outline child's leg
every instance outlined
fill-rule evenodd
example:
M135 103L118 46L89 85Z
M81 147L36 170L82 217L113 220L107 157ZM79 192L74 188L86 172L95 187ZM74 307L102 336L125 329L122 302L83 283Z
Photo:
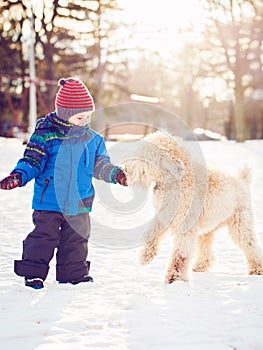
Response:
M49 263L51 260L58 242L60 230L60 226L64 216L60 213L49 211L33 211L33 222L35 226L34 230L29 234L23 242L23 249L22 260L15 260L15 273L20 276L24 276L30 278L38 277L45 280L47 276L49 268Z
M89 213L72 216L66 216L62 225L56 258L57 258L56 273L56 279L61 282L66 282L75 281L89 274L89 267L90 263L86 261L88 253L88 242L90 231L90 222Z

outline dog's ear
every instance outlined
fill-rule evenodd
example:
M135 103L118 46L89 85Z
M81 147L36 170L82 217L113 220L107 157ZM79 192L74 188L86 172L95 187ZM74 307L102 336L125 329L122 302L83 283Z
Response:
M185 168L184 163L180 160L172 160L168 154L160 154L160 161L159 159L160 168L159 168L161 172L165 175L165 173L169 174L178 179L180 179L182 176L184 172Z

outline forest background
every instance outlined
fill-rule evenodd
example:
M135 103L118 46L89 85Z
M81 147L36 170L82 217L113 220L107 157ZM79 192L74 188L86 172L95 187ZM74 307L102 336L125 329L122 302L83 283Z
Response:
M169 129L174 116L179 116L192 131L198 128L207 129L238 141L263 138L263 1L259 0L199 0L173 1L165 0L161 2L113 0L50 0L32 1L0 0L0 135L7 136L14 126L27 130L29 122L29 87L34 84L37 97L37 118L54 109L54 97L57 90L57 80L62 77L75 76L84 81L94 97L97 111L93 121L95 129L104 130L109 124L126 122L147 123L157 128L162 127ZM30 53L33 46L34 52L34 63L35 75L33 81L30 69ZM122 108L134 102L142 103L148 108ZM170 113L168 118L160 118L160 109ZM106 108L112 106L123 106L120 108ZM131 3L135 6L131 12Z

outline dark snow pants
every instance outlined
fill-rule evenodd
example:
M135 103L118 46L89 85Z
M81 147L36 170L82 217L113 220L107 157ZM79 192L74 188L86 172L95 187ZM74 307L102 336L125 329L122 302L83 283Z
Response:
M56 281L67 282L81 278L89 273L89 261L86 261L88 253L88 242L90 231L90 219L88 213L81 214L74 216L65 216L61 213L52 211L35 210L33 213L33 222L35 226L34 230L30 233L23 242L23 249L22 260L16 260L14 270L17 275L29 278L39 277L45 280L49 270L49 264L54 255L55 248L57 248L56 259Z

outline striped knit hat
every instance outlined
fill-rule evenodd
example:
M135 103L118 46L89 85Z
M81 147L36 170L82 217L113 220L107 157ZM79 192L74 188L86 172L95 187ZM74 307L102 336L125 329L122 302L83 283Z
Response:
M62 78L58 81L58 85L61 86L56 96L55 105L56 109L56 113L59 118L67 121L72 116L76 114L85 112L89 111L93 112L95 109L94 101L87 88L82 81L77 79L71 78L66 79Z

